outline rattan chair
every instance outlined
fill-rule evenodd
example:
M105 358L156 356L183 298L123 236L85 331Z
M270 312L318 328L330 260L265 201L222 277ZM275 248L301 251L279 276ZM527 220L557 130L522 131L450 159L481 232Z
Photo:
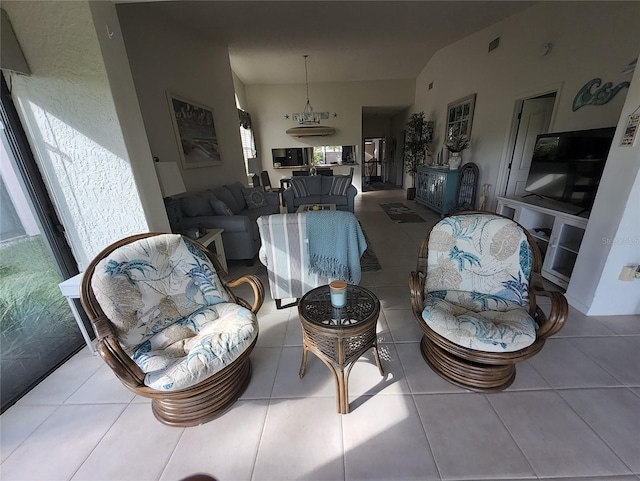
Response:
M451 383L473 391L490 392L503 390L512 383L516 376L515 364L532 357L542 349L546 339L561 329L567 316L568 306L563 293L543 291L541 277L541 257L537 246L530 234L516 222L501 216L479 212L465 212L444 218L432 230L421 244L416 271L410 274L409 284L413 313L423 333L421 348L424 359L436 373ZM541 295L550 299L550 311L547 316L536 302Z
M251 375L250 354L257 340L258 328L256 314L264 301L264 288L257 276L247 275L231 282L223 278L224 273L215 255L197 242L176 234L147 233L127 237L107 247L91 262L84 274L81 290L82 304L96 332L98 352L124 385L136 394L152 399L152 412L160 422L173 426L191 426L201 424L218 416L235 402L248 385ZM251 304L235 295L230 289L246 283L252 288L254 300Z

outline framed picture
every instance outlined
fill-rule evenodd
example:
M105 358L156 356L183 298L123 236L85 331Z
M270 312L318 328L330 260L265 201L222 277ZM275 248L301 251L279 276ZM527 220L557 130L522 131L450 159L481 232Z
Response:
M446 126L445 139L459 135L470 139L473 116L475 104L476 94L473 94L457 100L447 105L447 122Z
M218 165L222 163L221 153L214 120L214 112L212 108L167 92L168 101L179 151L183 168L192 168Z

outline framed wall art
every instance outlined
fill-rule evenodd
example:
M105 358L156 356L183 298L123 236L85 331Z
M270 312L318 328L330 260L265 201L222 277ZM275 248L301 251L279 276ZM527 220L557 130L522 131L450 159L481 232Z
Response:
M446 139L453 137L463 136L470 140L473 116L475 104L476 94L473 94L448 104L447 109L447 120L445 136Z
M215 126L213 108L198 103L167 92L167 96L178 147L183 168L192 168L219 165L223 162Z

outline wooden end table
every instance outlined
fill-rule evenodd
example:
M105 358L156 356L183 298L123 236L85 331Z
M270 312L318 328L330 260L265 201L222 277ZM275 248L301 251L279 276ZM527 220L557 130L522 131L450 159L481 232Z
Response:
M348 377L351 369L357 360L369 349L373 349L376 363L381 375L385 375L378 354L376 327L381 305L375 295L363 287L351 285L347 285L347 305L342 308L335 308L331 306L329 285L323 285L308 292L299 300L298 309L303 331L303 353L299 376L304 377L308 350L312 352L325 363L335 377L337 392L337 411L342 414L349 413L348 388Z
M224 229L207 229L207 233L196 239L195 240L199 243L208 248L210 244L214 243L214 251L218 260L225 271L228 272L228 268L225 255L224 247L222 239L222 234L224 231Z

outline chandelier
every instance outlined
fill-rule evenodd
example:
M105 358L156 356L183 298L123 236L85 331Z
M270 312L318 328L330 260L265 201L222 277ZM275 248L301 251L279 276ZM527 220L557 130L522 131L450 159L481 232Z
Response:
M308 55L304 55L305 65L305 74L306 92L307 98L305 106L303 112L297 116L297 120L299 124L306 125L312 125L320 123L320 115L314 112L309 100L308 74L307 69L307 61Z

